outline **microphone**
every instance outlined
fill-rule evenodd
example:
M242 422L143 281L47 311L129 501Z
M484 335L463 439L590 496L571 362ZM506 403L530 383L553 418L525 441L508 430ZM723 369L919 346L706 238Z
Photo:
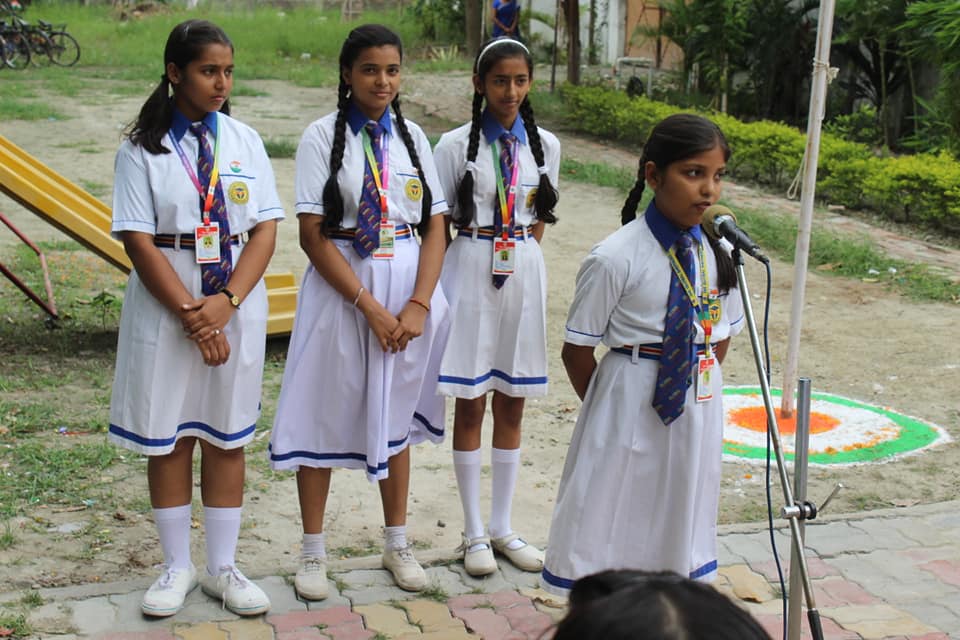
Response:
M769 260L762 252L759 247L750 237L747 233L738 227L735 216L730 209L722 205L712 205L705 210L701 224L705 232L714 239L724 238L732 244L735 248L743 251L754 258L765 264L769 264Z

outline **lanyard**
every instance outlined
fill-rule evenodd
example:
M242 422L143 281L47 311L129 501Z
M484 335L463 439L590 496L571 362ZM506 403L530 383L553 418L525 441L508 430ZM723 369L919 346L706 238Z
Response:
M694 287L677 259L675 247L671 247L667 254L672 268L691 303L696 310L704 332L705 342L705 350L709 358L710 352L710 341L712 333L712 323L709 312L709 285L708 268L702 242L698 246L698 255L701 272L701 293L699 300Z
M209 213L212 207L215 191L219 176L219 147L220 139L219 135L215 136L213 163L209 185L205 191L202 186L191 162L175 137L171 132L170 136L174 147L187 173L201 197L205 197L202 211L203 225L209 224ZM217 131L219 131L219 123L217 119ZM202 141L198 139L198 145L202 145Z
M361 136L363 148L380 197L381 219L385 221L388 217L387 192L389 177L388 150L388 140L385 129L381 137L381 151L383 170L382 175L376 160L369 135L365 127L361 131Z
M511 217L515 207L516 192L519 164L517 156L519 143L516 139L511 150L513 165L509 188L509 192L505 193L498 149L499 142L495 142L491 147L495 172L498 197L501 212L502 232L503 240L507 239L510 228Z

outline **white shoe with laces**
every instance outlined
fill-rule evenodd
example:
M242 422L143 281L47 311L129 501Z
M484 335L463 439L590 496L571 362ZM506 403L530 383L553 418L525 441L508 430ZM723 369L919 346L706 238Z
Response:
M390 571L399 587L407 591L422 591L426 586L426 576L424 570L413 555L411 547L407 545L404 549L385 550L382 559L383 567Z
M144 595L141 606L142 612L146 615L154 617L167 617L176 614L183 606L185 597L198 585L196 568L191 564L188 568L173 569L164 565L163 572L151 586Z
M223 606L239 616L252 616L267 612L270 608L270 602L267 596L259 587L249 580L234 566L226 566L220 568L220 573L216 575L205 574L200 580L201 587L204 593L214 598L221 600Z
M297 594L304 599L314 601L326 599L329 593L329 589L326 571L326 559L318 556L308 556L301 559L300 566L295 576L294 584Z

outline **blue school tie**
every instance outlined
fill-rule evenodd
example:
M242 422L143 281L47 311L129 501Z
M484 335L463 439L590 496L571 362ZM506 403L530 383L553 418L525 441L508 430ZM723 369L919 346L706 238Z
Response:
M687 390L691 384L693 336L695 330L693 306L676 273L672 269L662 349L656 386L652 405L666 426L683 414ZM676 257L691 284L695 284L695 268L692 236L683 231L676 242Z
M205 263L201 265L202 293L207 296L219 293L226 285L232 274L232 251L230 238L231 234L222 187L218 179L209 215L210 221L219 223L220 263ZM200 197L201 212L204 205L205 197L212 176L214 157L206 135L209 129L204 122L190 124L190 130L197 138L199 144L198 157L198 179L205 192Z
M379 236L381 213L380 196L368 158L363 166L365 166L362 191L358 209L357 229L353 242L353 247L361 258L365 258L379 247ZM381 137L384 131L383 127L379 123L368 122L365 127L371 141L371 145L378 170L382 173Z
M503 182L504 194L509 197L510 182L513 170L513 162L512 153L515 137L511 133L507 132L501 135L499 139L501 148L499 156L501 175ZM499 200L497 200L494 217L494 241L501 237L503 229L502 213ZM493 274L493 286L498 289L502 287L508 276L504 274ZM508 230L508 237L513 237L513 230L514 222L512 214Z

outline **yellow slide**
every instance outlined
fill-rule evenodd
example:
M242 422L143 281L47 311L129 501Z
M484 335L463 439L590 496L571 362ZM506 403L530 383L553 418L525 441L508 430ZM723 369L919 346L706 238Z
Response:
M26 208L124 272L129 273L132 267L121 243L110 235L111 211L105 204L39 161L0 134L0 190ZM269 300L268 336L282 335L291 333L296 302L297 288L293 274L289 273L269 274L265 277Z

